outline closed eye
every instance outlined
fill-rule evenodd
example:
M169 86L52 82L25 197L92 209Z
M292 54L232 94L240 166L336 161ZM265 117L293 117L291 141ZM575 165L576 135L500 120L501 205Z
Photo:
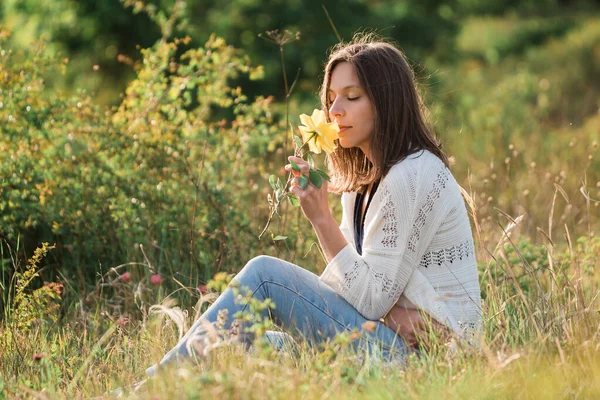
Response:
M350 101L354 101L359 99L360 97L361 96L358 96L354 97L347 97L347 100ZM330 98L329 101L330 105L331 104L335 101L335 98Z

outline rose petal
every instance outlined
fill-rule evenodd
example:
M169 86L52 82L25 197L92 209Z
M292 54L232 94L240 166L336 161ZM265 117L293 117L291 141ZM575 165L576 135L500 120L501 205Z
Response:
M317 141L318 137L313 138L315 139L309 141L308 146L309 144L309 150L314 153L316 154L320 154L322 150L319 142L318 139Z
M301 114L300 117L300 119L303 125L305 125L309 130L313 131L317 130L315 128L315 125L313 121L309 116L305 114Z
M311 116L311 117L315 126L319 127L321 125L327 122L326 119L325 113L323 110L315 109L314 110Z

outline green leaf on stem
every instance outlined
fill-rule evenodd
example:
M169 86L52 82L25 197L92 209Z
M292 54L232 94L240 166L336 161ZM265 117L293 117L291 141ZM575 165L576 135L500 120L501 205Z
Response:
M273 238L274 241L278 241L287 239L287 236L278 235Z
M298 148L301 148L303 146L302 139L301 141L300 137L294 135L294 137L295 143Z
M331 181L331 180L328 174L325 172L319 169L317 171L318 173L321 177L329 182Z
M322 176L316 171L311 169L309 172L309 174L310 180L315 187L320 188L321 188L322 184Z
M309 165L309 167L311 170L314 169L314 160L310 154L307 154L307 161Z
M291 166L293 170L297 172L301 172L301 170L297 163L293 162L295 161L290 161Z
M276 190L276 196L277 202L280 202L284 195L284 193L281 189L277 189L279 190Z
M301 188L301 189L305 190L307 187L309 183L309 179L304 175L301 175L298 179L298 183Z
M300 205L299 198L298 200L297 196L291 193L287 193L287 198L291 205L295 207L299 207Z
M269 183L273 190L276 190L275 175L270 175L269 178Z

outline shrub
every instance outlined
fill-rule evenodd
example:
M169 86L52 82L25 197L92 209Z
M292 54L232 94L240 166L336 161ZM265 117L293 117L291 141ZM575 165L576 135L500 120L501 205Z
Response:
M193 48L188 38L158 41L153 47L142 50L143 60L118 107L109 110L95 105L92 96L84 92L71 96L45 88L45 76L67 68L67 61L46 54L42 42L25 52L14 53L0 41L0 120L4 124L0 138L0 235L12 245L21 239L25 255L43 241L57 243L47 275L51 279L60 271L68 279L76 280L82 286L108 267L144 258L147 274L161 273L187 283L208 280L217 270L238 270L254 253L265 252L271 244L258 242L256 237L268 211L267 202L256 204L256 199L269 191L266 171L274 170L272 152L281 145L285 131L270 106L272 99L263 96L250 101L234 83L241 75L260 79L261 67L254 67L242 52L229 46L220 38L212 36L203 47ZM146 244L144 255L140 252L138 244ZM254 160L264 157L264 164Z

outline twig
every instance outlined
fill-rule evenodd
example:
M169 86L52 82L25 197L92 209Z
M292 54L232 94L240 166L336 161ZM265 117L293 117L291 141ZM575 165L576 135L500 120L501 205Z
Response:
M325 13L336 36L338 40L338 42L341 42L342 40L331 18L324 4L322 7Z
M276 195L274 197L275 201L270 210L270 214L265 226L257 238L260 240L270 225L271 221L278 209L279 205L281 202ZM294 177L292 173L288 173L288 179L282 191L284 194L281 198L282 200L286 198L285 192L286 193ZM315 132L301 147L297 148L294 152L294 156L297 157L301 154L302 149L314 138L317 136Z

